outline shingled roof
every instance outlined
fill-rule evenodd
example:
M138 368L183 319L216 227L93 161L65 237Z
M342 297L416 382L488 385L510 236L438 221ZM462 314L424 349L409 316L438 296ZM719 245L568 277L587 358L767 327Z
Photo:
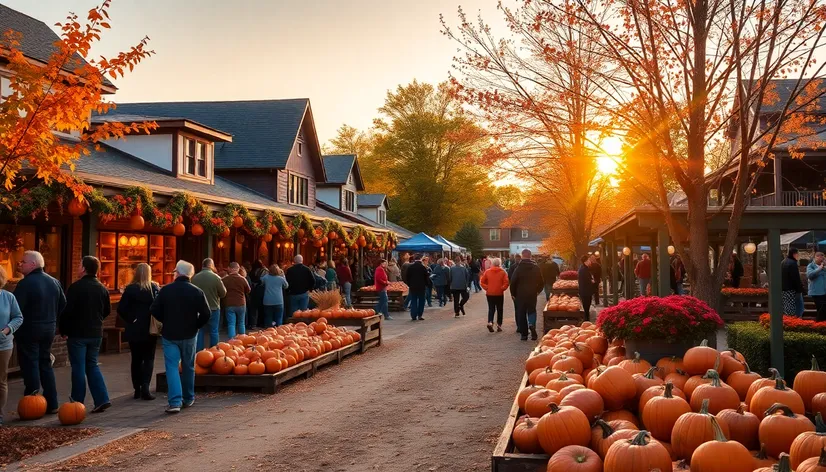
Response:
M337 184L345 184L356 159L356 156L352 154L347 154L345 155L329 155L323 156L323 161L327 178L326 183Z
M215 169L280 169L285 167L305 116L309 109L309 98L294 99L234 101L130 103L118 104L116 110L111 113L144 115L159 117L184 117L210 127L230 133L233 137L233 142L215 145Z
M372 207L380 207L384 202L388 209L390 205L386 202L387 198L385 194L359 194L357 201L358 207L363 207L367 208Z

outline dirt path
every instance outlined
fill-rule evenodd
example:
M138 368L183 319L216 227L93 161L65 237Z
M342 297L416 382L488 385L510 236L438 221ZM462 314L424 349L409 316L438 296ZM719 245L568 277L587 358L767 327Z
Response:
M92 467L97 470L253 470L263 466L292 471L437 471L489 471L491 450L507 415L521 374L521 363L534 343L521 341L514 332L513 305L506 303L504 332L491 334L485 328L487 307L483 293L472 295L465 318L454 319L450 309L427 309L424 322L410 322L408 313L394 314L395 320L386 322L384 346L345 360L341 366L324 369L312 378L291 383L274 396L233 396L237 403L202 401L182 414L155 422L150 429L172 433L172 439L159 442L148 449L131 451L127 445L109 465Z

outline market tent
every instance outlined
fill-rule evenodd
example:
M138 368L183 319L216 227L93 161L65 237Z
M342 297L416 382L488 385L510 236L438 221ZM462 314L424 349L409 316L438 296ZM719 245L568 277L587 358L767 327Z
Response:
M450 246L439 241L431 237L424 233L418 233L409 239L397 245L394 251L401 252L407 251L412 252L433 252L450 251Z
M793 244L811 232L809 231L804 231L800 232L796 232L783 234L780 235L780 245L786 245ZM764 250L767 248L767 243L764 241L757 245L759 249Z
M457 244L450 241L440 235L438 235L434 238L438 241L449 246L451 252L463 252L467 249Z

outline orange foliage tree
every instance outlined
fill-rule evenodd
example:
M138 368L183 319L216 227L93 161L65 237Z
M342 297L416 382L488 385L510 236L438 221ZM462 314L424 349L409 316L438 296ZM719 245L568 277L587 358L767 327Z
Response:
M88 188L73 175L75 161L82 155L90 153L89 147L102 140L122 137L127 133L146 132L156 127L155 123L137 124L106 123L91 129L89 119L93 112L105 112L114 106L104 101L103 95L107 77L115 78L133 70L134 66L154 53L146 48L148 38L144 38L136 45L112 58L90 59L90 49L101 37L102 31L110 28L108 11L111 0L106 0L99 6L90 10L83 24L76 14L70 14L65 22L56 25L60 30L60 38L52 46L51 56L45 62L26 56L19 46L23 38L20 32L12 31L1 32L0 57L8 61L6 68L11 72L9 93L0 99L0 175L4 184L0 187L0 205L7 204L13 194L37 182L63 184L81 199Z

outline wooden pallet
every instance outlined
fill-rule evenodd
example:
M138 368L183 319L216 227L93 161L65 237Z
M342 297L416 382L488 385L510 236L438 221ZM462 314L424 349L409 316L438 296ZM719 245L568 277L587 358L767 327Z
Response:
M495 446L491 459L491 468L492 472L543 472L546 470L549 456L544 454L525 454L516 451L512 441L512 433L519 415L519 407L515 396L513 404L503 430ZM528 382L528 374L526 373L523 377L517 392L526 386Z
M379 296L377 292L373 291L355 291L351 293L351 299L353 307L357 309L375 309ZM408 293L409 292L393 291L388 291L388 306L390 312L397 312L404 311L404 301Z
M326 321L334 326L356 327L361 337L361 353L365 352L368 348L381 345L382 335L382 325L383 315L378 314L371 317L363 318L330 318ZM294 323L303 322L307 324L317 320L313 318L306 318L294 317L287 320L288 323Z
M583 309L575 312L567 311L543 311L543 333L547 333L550 329L559 328L568 324L579 325L588 319Z
M313 359L309 359L288 368L272 374L256 375L226 375L208 374L195 376L195 389L211 392L224 390L243 391L255 391L267 394L274 394L280 385L300 376L307 378L312 377L320 367L331 363L340 364L342 359L356 353L362 352L362 347L359 342L327 353ZM168 389L166 372L156 374L156 391L165 393Z

